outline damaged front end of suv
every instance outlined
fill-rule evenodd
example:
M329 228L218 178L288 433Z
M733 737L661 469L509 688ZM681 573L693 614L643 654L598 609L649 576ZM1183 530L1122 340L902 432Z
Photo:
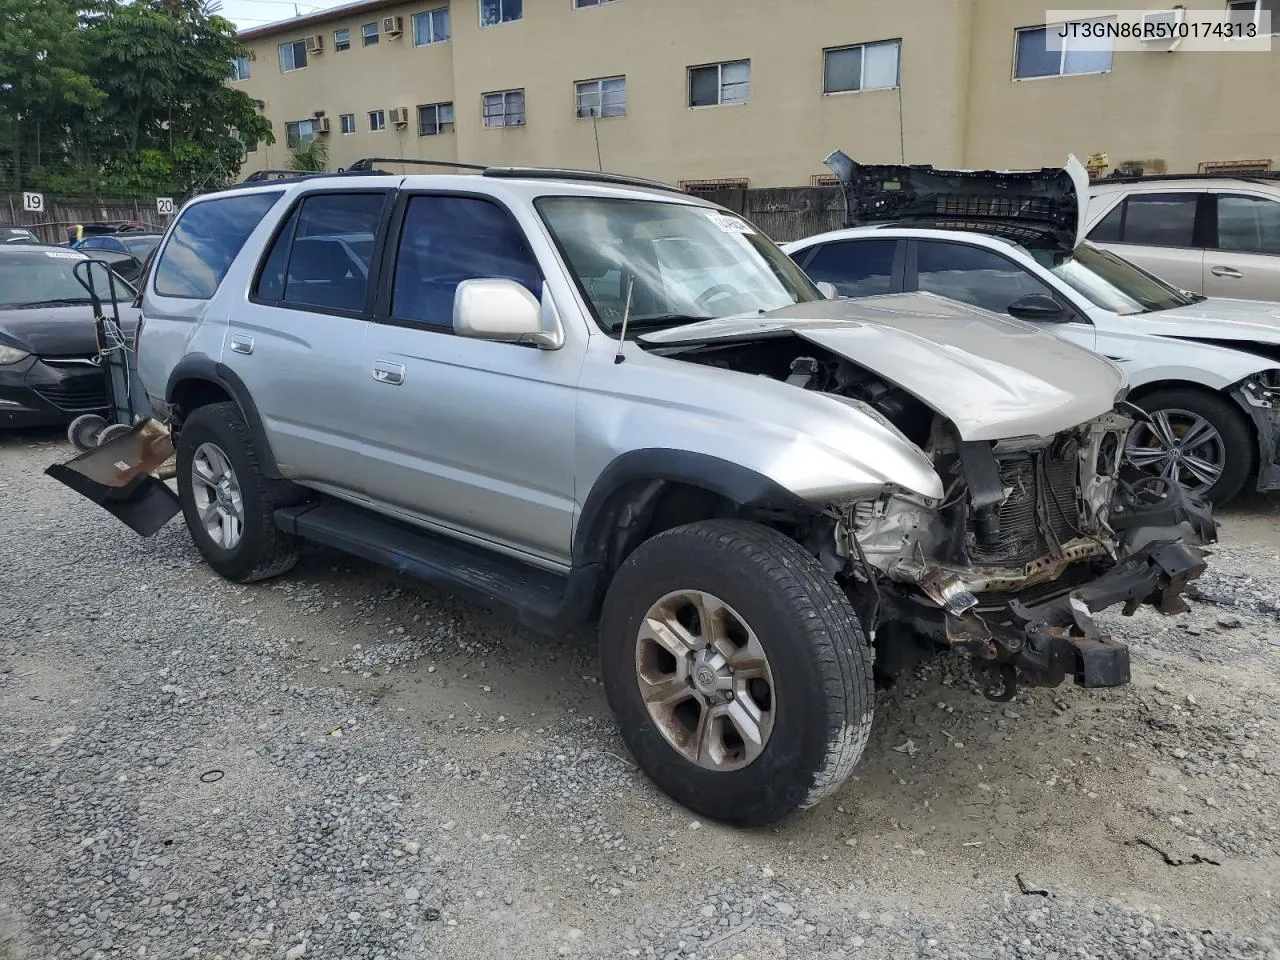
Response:
M645 336L648 348L682 360L762 376L839 402L851 416L870 419L867 436L891 431L903 456L914 456L925 473L832 499L805 542L844 587L876 648L875 669L882 682L935 653L952 650L968 658L987 697L1008 701L1021 685L1056 686L1069 677L1087 687L1117 686L1129 681L1129 650L1098 628L1093 615L1119 605L1129 615L1146 603L1168 614L1187 610L1182 592L1205 568L1203 546L1217 539L1209 507L1177 484L1154 477L1130 484L1121 473L1126 437L1142 411L1126 402L1124 375L1104 359L1008 319L927 294L802 304L749 319L728 319Z

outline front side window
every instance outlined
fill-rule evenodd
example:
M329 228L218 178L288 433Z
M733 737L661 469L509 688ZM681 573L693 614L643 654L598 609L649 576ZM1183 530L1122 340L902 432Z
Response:
M1068 253L1048 251L1031 251L1031 255L1051 272L1096 306L1124 315L1138 314L1189 305L1196 301L1123 258L1084 242Z
M829 49L824 52L824 90L825 94L896 88L899 84L899 63L900 41L892 41Z
M480 0L481 27L486 27L522 19L523 15L523 0Z
M315 120L305 120L303 121L286 122L286 144L290 149L304 143L311 142L315 137Z
M194 299L211 299L251 233L282 194L278 191L263 192L255 191L240 195L208 200L194 204L182 212L156 264L154 287L158 295Z
M369 46L378 44L380 37L380 28L377 22L364 24L361 29L362 33L362 42L363 46Z
M499 92L483 94L483 118L485 127L504 127L525 125L525 96L523 90Z
M454 121L453 103L441 103L418 106L418 127L420 136L433 136L452 129Z
M630 299L628 329L674 325L745 313L754 313L821 299L821 295L793 261L745 220L717 209L673 202L560 196L539 198L535 203L600 326L608 332L619 332Z
M231 60L232 74L231 79L233 82L246 80L250 78L250 58L246 56L235 58Z
M814 281L831 283L842 297L864 297L892 293L895 255L899 242L895 240L881 239L877 240L841 241L825 244L805 265L805 272Z
M343 134L354 134L356 131L356 119L354 114L349 113L340 115L340 132Z
M626 85L625 76L578 82L576 86L576 116L581 117L612 117L621 116L626 113Z
M1280 254L1280 201L1261 197L1229 194L1217 195L1218 249L1225 251L1266 254Z
M1112 41L1106 39L1108 50L1086 49L1095 46L1100 42L1093 38L1086 39L1072 34L1071 29L1079 29L1081 25L1108 22L1102 19L1019 29L1015 32L1014 78L1019 79L1101 73L1112 70Z
M416 196L409 200L396 259L391 312L396 318L416 321L435 328L452 330L454 296L459 283L468 279L506 278L518 282L540 300L542 279L537 263L527 244L522 229L505 209L487 200L468 197Z
M964 244L932 241L917 241L917 289L998 313L1006 314L1011 303L1031 294L1041 294L1052 297L1053 291L1021 266L992 251Z
M376 110L368 112L370 132L377 132L385 130L386 126L386 118L384 110Z
M365 305L375 238L384 202L383 194L344 193L308 196L293 213L284 229L280 231L266 256L255 293L261 299L286 304L353 312L362 311Z
M449 10L446 6L414 15L412 19L414 40L415 46L419 46L445 42L450 39L450 31Z
M305 68L307 64L307 50L305 40L296 41L280 44L279 49L280 68L283 73Z
M750 60L742 60L689 68L689 107L698 107L748 103L750 94Z
M1193 246L1194 231L1199 193L1149 193L1130 196L1125 200L1120 242L1145 245L1189 248Z
M1228 0L1229 19L1233 23L1245 26L1254 25L1261 31L1267 28L1263 21L1263 13L1270 13L1269 31L1273 35L1280 35L1280 0Z
M1107 214L1093 229L1089 235L1089 239L1097 243L1121 242L1124 203L1122 201L1112 208Z
M341 52L349 50L351 45L349 29L344 28L334 31L334 46L335 52Z
M597 7L616 2L616 0L574 0L574 5L575 9L580 9Z

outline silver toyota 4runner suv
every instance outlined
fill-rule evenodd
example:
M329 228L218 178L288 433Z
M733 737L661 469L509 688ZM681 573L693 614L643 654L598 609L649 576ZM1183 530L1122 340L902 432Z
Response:
M1206 507L1159 478L1129 485L1116 475L1132 416L1122 375L1111 362L1021 323L924 293L834 301L752 225L728 211L655 183L576 172L502 168L471 175L338 174L240 187L192 200L172 224L144 286L137 368L158 419L173 431L181 508L197 548L222 577L246 583L289 571L304 540L328 545L467 592L548 632L598 620L604 686L624 738L644 771L691 810L737 825L764 825L830 795L850 773L868 742L876 683L941 650L961 652L992 699L1011 698L1018 684L1108 686L1128 681L1128 649L1099 632L1091 614L1116 604L1182 610L1181 590L1204 569L1202 545L1215 535Z

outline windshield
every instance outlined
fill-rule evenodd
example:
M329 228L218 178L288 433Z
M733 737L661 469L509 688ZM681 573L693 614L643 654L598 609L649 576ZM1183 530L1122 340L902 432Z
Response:
M40 242L33 232L24 228L0 228L0 243L10 243L37 244Z
M73 274L73 267L85 259L72 254L49 253L41 256L7 256L0 259L0 307L18 307L34 305L89 302L88 293ZM109 300L107 277L95 272L94 279L100 298L104 301ZM135 291L117 276L116 289L121 301L130 299Z
M1139 314L1181 307L1196 302L1196 298L1180 291L1118 256L1087 243L1082 243L1069 253L1040 250L1030 251L1036 260L1095 305L1122 315Z
M823 299L820 293L787 256L743 219L712 208L660 201L578 197L543 197L536 204L599 323L608 333L620 331L630 290L629 330L766 311L797 303Z
M126 250L140 261L145 260L158 245L160 237L153 235L131 238L126 235L119 238Z

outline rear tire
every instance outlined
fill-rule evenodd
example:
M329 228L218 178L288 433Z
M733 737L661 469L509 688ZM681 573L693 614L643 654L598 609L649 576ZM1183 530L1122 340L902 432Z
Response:
M1139 422L1135 424L1126 445L1126 462L1148 474L1164 471L1216 506L1222 506L1238 495L1254 471L1257 459L1257 444L1252 428L1241 411L1226 398L1209 392L1186 388L1160 388L1133 402L1156 420L1155 427ZM1209 440L1179 448L1180 441L1192 430L1201 431L1207 428L1211 431L1204 434ZM1169 429L1179 458L1168 460L1170 447L1164 435ZM1213 482L1205 483L1205 464L1211 464L1219 473Z
M849 600L811 555L781 533L755 523L716 519L669 530L640 545L619 569L605 598L600 628L602 670L606 693L626 743L644 771L669 795L695 812L740 827L764 826L818 802L845 781L867 745L874 704L870 651ZM683 661L667 653L672 635L694 641ZM754 740L731 714L737 708L756 718ZM737 696L717 691L716 663L724 663L723 687ZM729 649L729 658L707 658L706 650Z
M236 583L248 583L285 573L296 564L299 553L299 539L280 530L274 522L274 510L298 502L298 490L288 483L265 478L248 427L236 403L222 402L197 408L183 423L176 451L178 493L189 532L207 563L221 576Z

